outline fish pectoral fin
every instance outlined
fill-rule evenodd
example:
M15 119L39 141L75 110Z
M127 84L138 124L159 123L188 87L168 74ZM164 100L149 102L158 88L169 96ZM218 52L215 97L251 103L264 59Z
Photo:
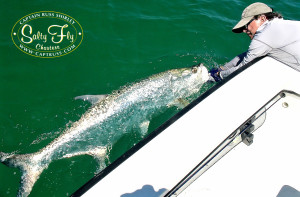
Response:
M145 135L147 132L149 127L150 121L148 120L146 120L140 124L140 128L142 136L146 136Z
M28 166L27 168L23 169L23 173L21 177L20 186L17 197L18 196L27 196L30 194L35 183L39 178L40 175L44 169L37 166Z
M167 107L170 107L175 106L179 109L183 109L185 107L190 103L188 100L181 98L179 98L175 100L167 105Z
M108 96L106 95L81 95L83 96L79 96L75 97L75 100L80 100L87 101L94 105L96 103L106 98Z
M89 150L78 151L74 153L66 154L62 157L65 158L70 158L76 156L85 155L89 155L95 157L102 157L106 155L107 149L105 146L100 146L93 149Z
M70 158L76 156L85 155L89 155L93 157L96 161L98 164L96 173L100 172L102 170L106 167L105 160L107 157L107 147L105 146L99 146L89 150L80 151L73 153L64 155L63 158Z
M107 147L103 146L101 146L94 148L94 149L87 152L87 154L88 154L94 157L105 157L107 152Z
M92 156L96 161L98 163L98 167L97 168L96 173L98 173L104 169L106 167L105 160L107 156L107 147L100 146L90 151L89 152L88 154Z

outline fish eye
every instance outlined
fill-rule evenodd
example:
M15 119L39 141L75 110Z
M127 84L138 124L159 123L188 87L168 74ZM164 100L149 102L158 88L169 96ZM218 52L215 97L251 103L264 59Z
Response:
M192 73L197 73L198 68L197 67L193 67L192 69Z

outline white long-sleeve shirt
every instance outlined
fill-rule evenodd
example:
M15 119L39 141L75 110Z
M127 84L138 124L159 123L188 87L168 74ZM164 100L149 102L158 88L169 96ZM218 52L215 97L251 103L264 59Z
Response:
M248 50L246 55L243 59L240 64L220 72L221 79L222 78L226 77L241 67L255 59L255 58L267 55L272 57L277 60L282 62L295 69L300 72L300 21L285 20L276 18L272 19L274 20L264 22L258 29L255 34L251 42Z

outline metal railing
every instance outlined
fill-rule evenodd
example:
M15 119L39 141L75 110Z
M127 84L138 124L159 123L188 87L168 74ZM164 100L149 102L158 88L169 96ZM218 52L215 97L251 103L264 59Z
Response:
M261 126L262 126L266 118L266 113L268 109L269 109L276 103L281 99L285 97L286 95L296 97L300 99L300 95L294 92L286 90L280 92L256 112L240 126L234 131L221 143L205 158L192 170L174 187L169 191L162 196L168 197L172 197L177 196L183 191L212 166L224 156L231 150L235 147L242 142L249 146L253 143L254 136L253 133L256 130Z

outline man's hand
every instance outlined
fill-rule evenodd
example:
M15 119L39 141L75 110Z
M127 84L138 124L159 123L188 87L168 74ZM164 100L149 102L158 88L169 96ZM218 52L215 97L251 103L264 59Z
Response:
M222 71L222 69L220 68L215 68L209 71L210 78L209 76L209 81L211 81L218 82L222 80L222 78L220 76L220 71Z

